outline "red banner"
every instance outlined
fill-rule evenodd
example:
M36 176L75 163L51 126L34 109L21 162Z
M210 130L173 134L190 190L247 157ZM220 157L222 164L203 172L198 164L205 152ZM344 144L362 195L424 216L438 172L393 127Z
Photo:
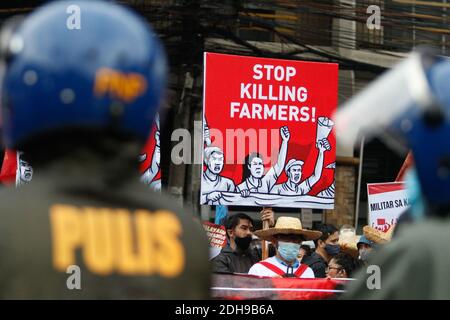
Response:
M401 182L394 182L390 183L377 183L369 184L367 185L368 189L368 195L372 195L396 191L401 191L405 190L405 184Z
M402 166L399 171L399 172L395 180L396 182L403 181L405 178L406 173L413 165L414 167L414 160L411 151L409 151L406 157Z
M211 287L212 298L216 299L243 300L243 299L280 300L311 300L332 299L344 292L344 286L349 280L343 280L319 278L315 279L283 278L278 278L258 277L245 275L219 274L214 274L212 280L212 289Z
M205 141L201 204L209 204L325 208L333 208L334 199L335 138L331 116L337 107L338 71L337 64L272 59L205 53L204 105L204 141Z
M18 187L31 181L33 176L33 169L29 163L23 159L23 152L9 149L5 149L4 158L0 174L0 180L2 184L9 185L14 185Z
M15 150L7 149L6 148L4 155L3 163L2 166L0 174L0 180L2 184L9 185L15 184L16 180L17 164L17 154Z

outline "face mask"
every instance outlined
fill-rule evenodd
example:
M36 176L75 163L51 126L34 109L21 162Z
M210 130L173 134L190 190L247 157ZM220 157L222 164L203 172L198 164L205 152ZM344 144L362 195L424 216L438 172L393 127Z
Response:
M333 256L337 255L340 251L340 246L338 245L334 245L326 244L325 249L325 250L329 256Z
M406 184L406 192L408 196L411 210L410 212L414 219L418 221L424 218L425 212L425 204L422 195L419 178L415 169L410 169L407 173L405 178Z
M278 251L280 255L284 260L289 261L293 261L298 258L297 257L299 253L300 248L300 244L293 243L289 242L285 242L279 241L278 244Z
M260 250L258 251L262 250L261 243L259 240L255 242L251 242L250 247L251 249L256 250Z
M359 252L360 260L365 261L369 260L368 259L369 253L370 255L370 250L366 249L361 249Z
M235 237L235 242L237 247L242 250L244 251L248 249L250 244L252 240L252 237L250 236L246 236L248 237Z

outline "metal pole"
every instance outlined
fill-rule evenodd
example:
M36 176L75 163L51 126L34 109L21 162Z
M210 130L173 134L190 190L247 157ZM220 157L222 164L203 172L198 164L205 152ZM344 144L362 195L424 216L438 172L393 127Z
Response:
M355 232L358 228L359 213L360 195L361 184L362 168L363 164L364 148L364 143L365 139L366 138L362 137L360 145L360 150L358 175L357 192L356 198L355 217Z
M262 260L264 260L268 258L268 243L264 240L263 239L261 244L262 246ZM263 230L265 230L269 228L269 223L267 220L263 220ZM272 209L270 208L263 207L263 211L266 209Z

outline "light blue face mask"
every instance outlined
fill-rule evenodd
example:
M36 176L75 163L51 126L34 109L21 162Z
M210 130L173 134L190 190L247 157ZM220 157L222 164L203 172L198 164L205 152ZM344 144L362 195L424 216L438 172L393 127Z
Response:
M299 253L300 248L300 244L288 242L284 242L280 241L278 243L278 251L281 257L285 260L289 262L293 261L298 258L297 257Z
M409 200L411 215L413 216L414 220L418 221L424 218L425 207L421 191L420 184L417 174L416 170L412 167L406 174L405 178L407 195Z

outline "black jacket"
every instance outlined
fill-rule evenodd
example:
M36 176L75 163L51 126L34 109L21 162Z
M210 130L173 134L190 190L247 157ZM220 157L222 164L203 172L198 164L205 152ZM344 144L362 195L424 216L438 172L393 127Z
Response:
M103 157L87 152L89 154L73 154L55 159L48 159L46 166L33 164L34 176L30 183L19 188L3 188L0 193L0 299L204 299L209 297L210 277L210 265L208 261L208 242L200 223L194 221L192 214L173 205L173 201L163 195L154 194L139 181L136 159L133 170L125 164L114 168L109 157ZM76 286L75 274L80 276L81 290L67 288ZM118 145L116 153L125 152ZM41 149L41 155L45 154L49 149ZM80 273L75 272L78 266Z
M228 245L224 248L223 248L220 254L212 260L213 266L213 272L222 273L248 273L249 269L257 262L261 261L261 254L256 250L249 249L245 251L241 251L238 247L235 251Z
M315 252L313 252L310 256L304 257L301 262L309 266L313 271L316 278L325 278L326 276L326 269L328 265L326 261L320 255Z

